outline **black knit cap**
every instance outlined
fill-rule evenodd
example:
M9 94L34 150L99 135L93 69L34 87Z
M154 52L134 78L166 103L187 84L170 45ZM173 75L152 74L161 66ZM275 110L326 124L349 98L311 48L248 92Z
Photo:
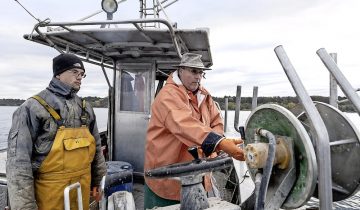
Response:
M64 53L66 54L61 54L57 56L53 59L53 74L54 78L55 76L60 74L67 70L74 68L83 69L85 72L85 69L83 63L76 55L70 54Z

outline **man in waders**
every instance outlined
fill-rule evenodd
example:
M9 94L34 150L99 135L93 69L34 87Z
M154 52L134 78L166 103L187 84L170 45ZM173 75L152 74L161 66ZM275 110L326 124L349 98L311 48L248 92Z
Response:
M92 188L94 196L99 199L98 189L101 179L106 173L105 161L101 149L101 144L94 112L91 106L77 96L82 80L85 76L85 69L82 62L77 56L70 54L61 54L53 59L53 78L47 88L24 102L13 114L12 126L8 138L8 148L6 168L7 183L11 210L24 209L34 210L39 209L64 210L64 188L73 183L80 182L82 191L82 200L84 209L89 209L90 189ZM76 189L70 192L71 209L77 209L77 202Z
M214 151L222 150L238 160L244 160L244 154L241 148L235 146L243 141L239 139L227 139L224 137L223 120L219 111L209 93L200 83L205 74L205 70L211 70L206 68L201 60L201 55L192 53L186 53L182 56L181 63L177 66L178 70L172 73L168 78L165 85L157 95L152 105L151 116L147 133L144 168L147 170L171 164L190 161L194 159L187 151L188 147L196 145L200 147L206 156L210 156ZM178 203L180 198L180 181L172 179L153 179L145 178L144 202L145 208L166 206ZM205 176L204 183L206 192L211 189L211 184L209 176Z

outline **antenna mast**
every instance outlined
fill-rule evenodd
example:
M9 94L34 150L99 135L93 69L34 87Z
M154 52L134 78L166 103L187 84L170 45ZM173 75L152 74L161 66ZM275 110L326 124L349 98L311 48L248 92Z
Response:
M167 1L169 0L162 0L161 2L158 0L139 0L140 2L140 17L141 19L152 18L159 18L159 13L162 12L168 21L171 22L170 20L166 14L164 9L169 6L178 1L179 0L174 0L170 2ZM160 28L160 23L143 23L140 25L144 28L147 27Z

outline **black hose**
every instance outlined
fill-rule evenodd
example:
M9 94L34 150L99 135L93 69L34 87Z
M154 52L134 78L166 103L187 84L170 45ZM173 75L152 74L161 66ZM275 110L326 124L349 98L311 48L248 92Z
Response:
M265 206L265 202L266 194L271 174L274 160L275 159L276 143L275 136L270 132L266 130L262 129L257 129L257 134L267 138L269 141L268 157L267 158L265 167L264 167L259 190L255 205L255 210L263 210Z
M254 209L257 210L258 208L258 201L260 189L261 182L262 176L262 174L258 172L257 174L256 172L255 179L255 198L256 200L254 204Z

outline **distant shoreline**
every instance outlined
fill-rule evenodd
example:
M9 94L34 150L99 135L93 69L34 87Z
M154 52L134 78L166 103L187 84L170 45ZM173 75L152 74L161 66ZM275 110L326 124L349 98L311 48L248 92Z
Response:
M107 108L108 106L108 99L107 97L103 98L97 97L85 97L82 99L84 99L90 103L93 107L98 108ZM0 99L0 106L19 106L25 102L27 100L19 99Z
M271 103L280 105L290 110L295 109L301 109L298 98L293 96L285 96L281 97L277 96L272 97L258 97L257 102L258 106L262 104L267 104ZM225 98L229 99L228 100L228 110L235 110L236 104L236 96L225 96L223 97L213 97L214 101L215 101L219 104L221 109L224 110L225 108ZM82 97L87 101L95 108L108 108L108 97L103 98L97 97ZM18 99L0 99L0 106L20 106L26 100ZM241 97L241 110L251 110L252 104L252 97ZM339 109L344 112L357 112L353 106L349 101L345 103L339 104ZM311 96L312 100L321 102L328 103L330 97L318 96ZM338 97L338 101L346 99L344 97Z

